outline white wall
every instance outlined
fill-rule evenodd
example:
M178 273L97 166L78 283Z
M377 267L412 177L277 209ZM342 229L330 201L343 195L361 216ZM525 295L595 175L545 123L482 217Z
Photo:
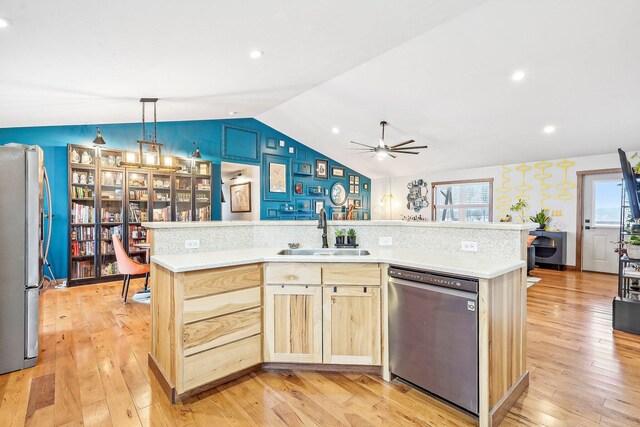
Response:
M404 215L415 215L415 211L406 209L407 183L415 179L425 179L429 184L429 194L432 182L488 178L494 178L493 192L494 222L509 213L509 207L520 197L528 203L527 217L543 207L548 208L552 218L549 224L552 229L568 232L567 265L575 265L576 243L577 195L576 193L577 171L616 168L620 167L617 152L612 154L559 159L540 162L516 164L463 170L443 171L430 174L428 172L400 177L376 179L372 181L372 219L399 219ZM381 198L393 194L390 210L388 203L381 204ZM418 212L424 216L431 219L431 206ZM516 222L517 216L512 214ZM429 199L431 205L431 193Z
M260 170L259 166L221 162L221 174L223 182L222 191L224 195L225 201L222 205L221 217L223 221L238 220L260 220ZM231 204L230 185L251 182L251 212L247 213L231 213ZM242 174L235 179L230 179L239 174Z

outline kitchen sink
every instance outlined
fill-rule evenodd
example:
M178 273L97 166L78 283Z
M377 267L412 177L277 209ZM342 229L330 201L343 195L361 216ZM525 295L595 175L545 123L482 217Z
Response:
M294 256L298 255L327 256L363 256L370 255L370 251L359 249L355 249L326 248L322 249L287 249L279 251L278 255Z

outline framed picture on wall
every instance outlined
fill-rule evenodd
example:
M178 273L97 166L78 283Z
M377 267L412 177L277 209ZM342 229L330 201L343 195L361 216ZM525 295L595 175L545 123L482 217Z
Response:
M316 159L315 163L316 177L318 179L328 179L328 161L326 160L320 159Z
M269 191L273 193L286 193L286 165L278 163L269 163Z
M291 178L291 157L272 154L263 154L261 170L263 186L262 184L263 199L271 201L287 201L291 200L292 183Z
M242 213L251 212L251 182L246 183L230 185L230 208L232 213Z
M299 199L297 200L296 209L299 211L303 212L307 212L311 211L311 200L307 199Z
M314 203L314 210L315 214L319 214L322 208L323 209L325 206L325 201L323 200L315 200Z
M303 183L299 181L296 181L294 184L294 193L297 195L302 195L303 193Z
M355 184L355 176L353 175L349 175L349 183L350 185Z
M367 183L363 183L363 189L364 191L368 191L369 189L369 184Z
M338 167L333 166L331 169L331 176L334 177L339 177L341 178L345 176L345 172L344 168Z

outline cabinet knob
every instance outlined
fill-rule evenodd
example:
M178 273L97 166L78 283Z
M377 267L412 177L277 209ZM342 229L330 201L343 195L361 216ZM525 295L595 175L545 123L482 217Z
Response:
M332 303L335 304L336 302L335 298L332 298Z
M297 276L293 274L290 274L288 278L290 280L296 280L297 278Z

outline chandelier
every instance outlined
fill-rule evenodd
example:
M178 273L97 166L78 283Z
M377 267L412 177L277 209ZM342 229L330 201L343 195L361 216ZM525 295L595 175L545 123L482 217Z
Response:
M120 162L120 166L133 167L143 169L166 171L177 171L181 169L179 166L174 166L172 157L162 155L162 150L163 144L157 142L157 104L158 98L141 98L140 101L142 105L142 139L137 141L139 147L137 160L136 162L135 153L127 153L125 160ZM153 103L153 136L149 135L148 141L146 138L146 132L145 109L146 103Z

